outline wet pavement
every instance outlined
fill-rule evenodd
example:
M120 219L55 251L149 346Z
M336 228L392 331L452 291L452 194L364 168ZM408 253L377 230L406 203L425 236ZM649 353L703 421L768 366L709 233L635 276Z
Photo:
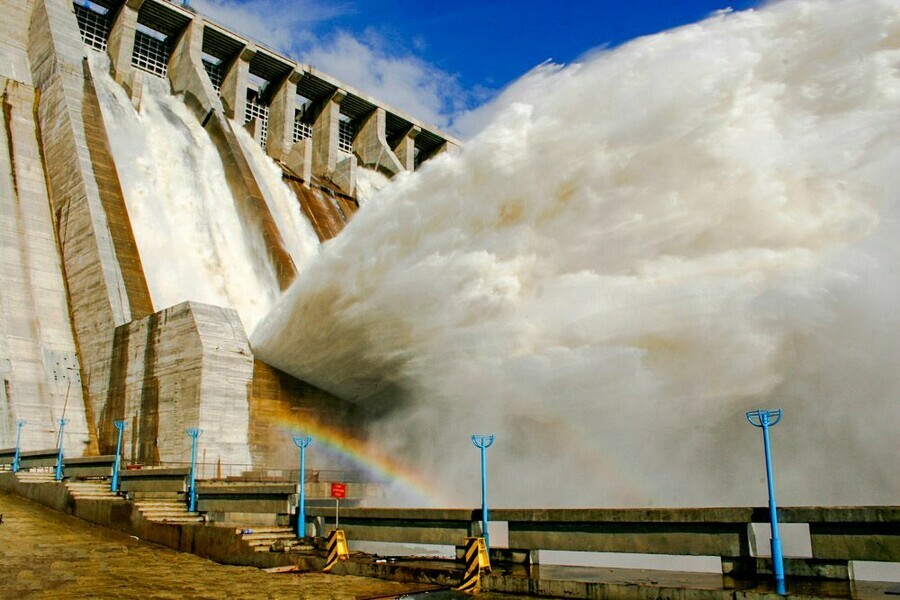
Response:
M272 574L250 567L227 566L141 540L123 533L99 527L16 496L0 493L0 598L131 598L154 599L189 598L295 598L315 600L372 598L411 593L429 586L401 583L361 577L315 573L293 574ZM415 596L429 600L438 600L438 593ZM500 600L503 596L482 594L485 600ZM445 592L439 597L450 598Z

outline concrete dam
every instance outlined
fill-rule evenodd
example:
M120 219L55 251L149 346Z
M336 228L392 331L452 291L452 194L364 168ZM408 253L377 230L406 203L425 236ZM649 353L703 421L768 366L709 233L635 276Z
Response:
M298 458L291 433L311 434L310 470L364 469L367 478L391 483L385 503L462 507L478 502L479 476L471 434L496 434L490 455L492 501L503 507L750 506L765 501L758 433L744 417L752 409L783 408L785 417L773 434L782 503L799 506L890 504L900 491L895 470L900 308L899 261L900 94L898 1L801 0L771 3L754 10L715 13L704 21L593 54L572 65L543 65L503 92L482 114L489 123L459 151L454 138L173 2L3 1L0 66L3 79L2 260L0 279L0 447L13 447L20 429L24 448L55 448L63 419L67 455L110 455L116 443L115 421L125 421L124 459L145 465L186 463L191 453L187 428L200 428L201 477L256 474L293 481Z
M238 474L256 467L296 468L288 424L314 424L352 440L366 412L257 359L248 340L248 331L298 275L298 264L317 251L318 244L338 235L357 210L367 188L459 147L458 141L309 66L298 63L201 16L186 7L161 0L127 1L1 0L0 85L3 106L0 148L0 197L2 201L0 293L0 448L15 445L20 421L23 447L52 448L59 442L61 420L67 420L62 442L69 456L109 454L116 450L116 419L127 423L123 453L127 461L149 465L189 461L190 445L185 428L202 429L203 463L222 465ZM311 468L330 467L313 457Z

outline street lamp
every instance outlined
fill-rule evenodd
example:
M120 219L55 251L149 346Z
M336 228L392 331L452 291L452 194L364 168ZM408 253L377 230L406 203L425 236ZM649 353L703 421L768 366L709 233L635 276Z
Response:
M297 511L297 523L296 530L298 538L305 538L305 454L307 446L311 443L311 436L293 435L293 442L298 446L300 455L299 490L299 495Z
M487 492L486 450L494 443L494 434L488 435L472 435L471 438L475 446L480 449L481 459L482 506L482 532L485 542L485 547L489 550L488 517Z
M771 532L771 550L776 587L776 593L786 595L786 589L783 563L782 548L778 527L777 509L775 496L769 434L769 428L775 425L781 420L783 410L779 409L768 410L759 409L746 412L746 418L751 425L762 429L763 434L770 514Z
M196 492L196 471L197 449L197 439L201 432L201 430L197 428L187 428L186 433L191 437L192 443L191 465L190 472L189 495L189 511L194 513L196 506L197 495Z
M13 473L17 473L19 469L20 445L21 431L23 427L26 423L26 421L21 419L16 422L17 427L17 431L16 444L13 463L12 468Z
M124 420L118 420L113 423L118 430L116 452L111 485L111 493L118 493L119 481L119 474L121 458L121 449L123 433L126 423Z
M63 439L64 427L70 421L67 419L59 419L60 430L59 435L59 440L58 453L55 477L56 481L60 481L62 479L63 471Z

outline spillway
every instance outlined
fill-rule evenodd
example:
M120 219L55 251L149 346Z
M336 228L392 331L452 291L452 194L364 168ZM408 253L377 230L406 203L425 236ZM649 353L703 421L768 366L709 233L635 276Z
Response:
M185 428L202 429L202 460L211 471L228 475L294 466L291 436L299 425L349 440L360 417L352 406L255 358L247 336L326 240L336 237L352 218L366 192L355 185L369 180L366 169L381 169L388 177L416 167L457 144L442 134L324 74L237 35L186 7L159 0L131 3L114 1L4 0L0 4L0 87L3 95L2 212L2 300L0 304L1 448L20 442L25 450L63 445L67 456L113 453L116 443L115 421L125 422L124 459L142 465L180 465L191 456ZM310 465L319 468L360 465L324 451Z
M151 295L156 306L172 306L188 300L236 308L247 330L251 331L279 295L277 278L265 255L244 230L233 198L227 186L222 161L204 130L182 102L170 95L167 82L149 78L143 89L140 113L134 108L128 95L108 74L109 64L103 55L91 52L90 57L104 118L110 132L110 143L123 184L123 190Z

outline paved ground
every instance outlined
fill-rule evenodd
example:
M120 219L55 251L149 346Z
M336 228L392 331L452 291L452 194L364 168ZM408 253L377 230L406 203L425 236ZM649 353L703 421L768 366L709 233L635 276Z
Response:
M397 594L423 587L368 578L322 574L269 574L254 568L226 566L134 538L49 509L20 497L0 493L0 514L4 515L0 529L0 598L131 598L154 599L185 598L297 598L314 600L363 598L386 594ZM482 598L500 598L486 593Z
M153 599L186 598L294 598L314 600L373 598L411 593L424 586L368 578L317 573L299 574L270 574L254 568L226 566L137 539L129 535L99 527L17 496L0 493L0 599L37 598L130 598ZM810 596L868 599L900 597L898 584L871 583L814 583L790 582L792 592ZM542 576L558 579L615 583L643 581L641 573L632 570L543 566ZM677 578L663 583L697 589L716 589L721 583L707 583L708 575L647 572L647 578ZM525 600L524 596L484 593L476 596L482 600ZM448 600L461 595L446 593L414 596L423 600ZM743 591L763 591L763 585Z

